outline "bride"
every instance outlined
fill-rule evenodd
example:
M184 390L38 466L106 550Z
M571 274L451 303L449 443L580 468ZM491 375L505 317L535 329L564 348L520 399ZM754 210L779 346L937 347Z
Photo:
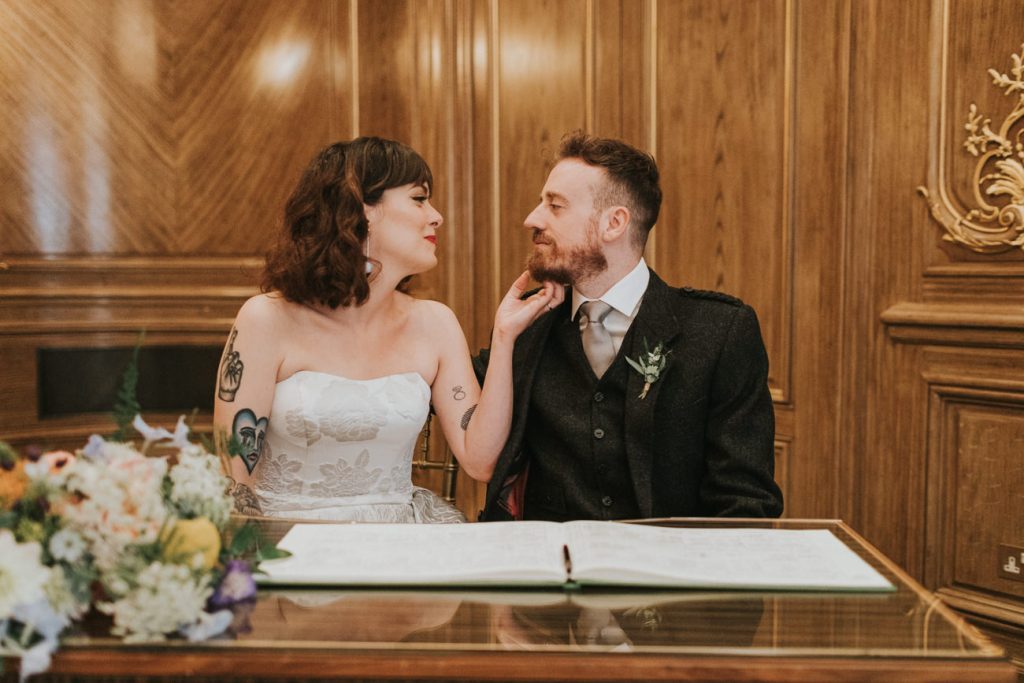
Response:
M464 522L458 510L411 482L411 454L432 404L448 444L464 470L475 479L487 481L510 428L512 400L511 363L513 341L535 318L561 301L562 289L549 284L527 299L520 299L528 280L526 272L518 278L500 304L494 321L490 367L482 392L472 369L468 345L454 313L440 302L416 299L405 292L411 276L434 268L442 216L431 206L432 174L424 159L404 144L371 136L328 146L313 159L286 204L283 228L268 254L259 294L245 302L237 316L220 363L214 417L215 431L232 442L231 474L237 509L242 513L308 519L409 522Z

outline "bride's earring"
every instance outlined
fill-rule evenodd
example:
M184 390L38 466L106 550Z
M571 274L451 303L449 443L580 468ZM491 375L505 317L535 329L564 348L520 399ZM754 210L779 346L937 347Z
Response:
M365 243L365 255L366 259L365 266L365 270L366 274L371 274L373 270L373 265L369 259L369 233L367 233L367 237Z

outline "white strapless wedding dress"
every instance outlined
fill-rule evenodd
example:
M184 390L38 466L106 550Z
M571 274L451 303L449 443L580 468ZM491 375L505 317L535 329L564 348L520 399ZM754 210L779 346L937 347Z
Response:
M263 455L253 473L254 489L266 516L306 519L387 522L449 523L466 521L457 509L428 490L413 485L411 478L412 456L429 410L430 388L418 373L412 372L364 380L353 380L316 371L300 371L276 385Z

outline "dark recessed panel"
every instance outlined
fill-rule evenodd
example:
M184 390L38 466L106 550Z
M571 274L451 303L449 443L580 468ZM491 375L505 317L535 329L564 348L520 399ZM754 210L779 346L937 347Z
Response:
M38 386L38 409L40 418L55 417L87 413L106 413L112 410L126 369L131 361L132 348L98 349L39 349L38 354L39 381ZM221 347L175 346L141 348L139 352L137 396L143 412L191 411L195 408L212 412L216 377L221 351Z

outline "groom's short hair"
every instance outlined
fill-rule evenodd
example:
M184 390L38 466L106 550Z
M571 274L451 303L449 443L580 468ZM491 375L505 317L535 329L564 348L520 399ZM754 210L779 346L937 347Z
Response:
M659 181L659 172L655 161L651 155L619 140L596 137L577 130L562 138L558 159L578 159L589 165L604 168L608 178L605 188L594 188L594 198L595 210L602 210L610 206L620 205L628 208L635 226L633 237L635 244L642 249L646 243L648 235L658 218L662 197Z

